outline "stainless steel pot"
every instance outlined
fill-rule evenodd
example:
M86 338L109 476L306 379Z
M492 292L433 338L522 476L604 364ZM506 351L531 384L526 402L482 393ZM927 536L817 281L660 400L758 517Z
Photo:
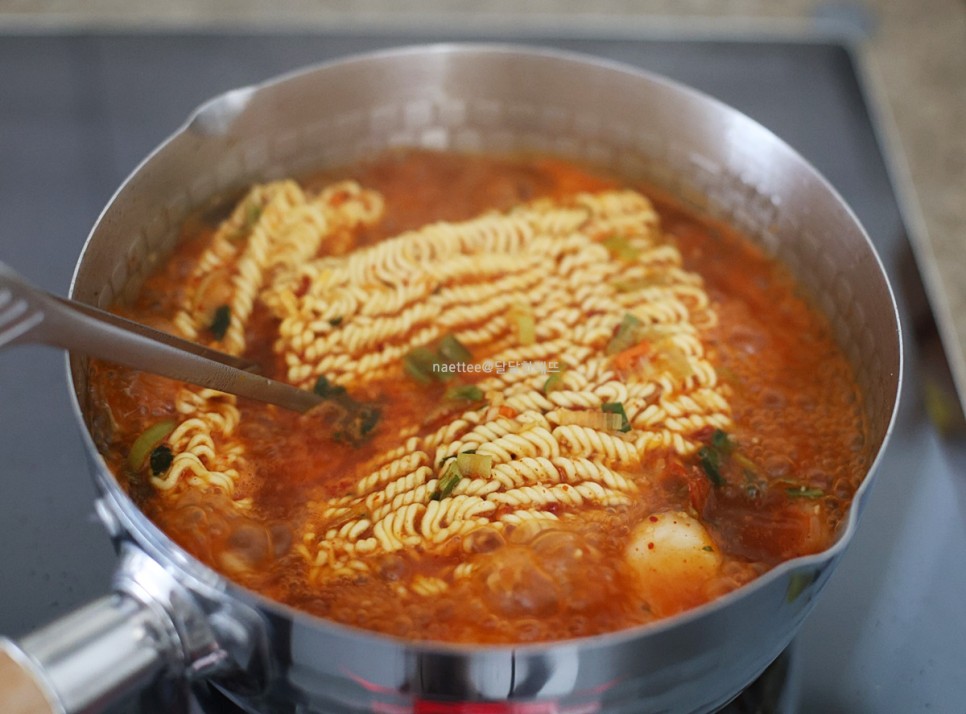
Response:
M135 294L143 277L170 251L187 212L211 196L251 183L344 163L397 144L474 151L537 150L603 165L634 179L645 179L734 224L789 267L831 320L839 341L855 365L867 408L870 454L877 460L892 427L900 384L901 344L895 304L881 264L856 218L826 181L787 145L754 121L702 94L637 69L566 53L508 46L438 45L377 53L328 64L227 93L204 105L130 176L101 215L77 264L71 297L104 307ZM246 591L189 556L139 512L109 473L86 429L89 417L86 361L73 355L68 366L99 498L96 508L121 552L113 595L0 650L0 697L15 685L41 703L29 711L92 712L162 676L209 680L252 712L367 712L569 714L597 712L703 712L719 708L757 676L788 645L856 530L876 464L858 492L836 545L822 553L789 561L749 585L703 607L646 627L596 637L532 646L460 646L406 642L313 618ZM32 681L20 680L15 665L30 673Z

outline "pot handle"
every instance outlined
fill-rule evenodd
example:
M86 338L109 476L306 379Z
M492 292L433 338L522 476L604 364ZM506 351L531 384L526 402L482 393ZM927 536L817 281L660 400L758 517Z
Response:
M10 714L59 714L52 694L30 663L17 652L10 651L10 641L2 641L0 645L0 700Z
M144 688L177 660L168 624L161 613L129 595L117 594L101 598L32 633L17 643L0 637L0 709L9 714L89 714Z

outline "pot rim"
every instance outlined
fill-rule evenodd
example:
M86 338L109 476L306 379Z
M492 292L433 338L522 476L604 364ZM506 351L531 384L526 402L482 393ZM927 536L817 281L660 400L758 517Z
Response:
M449 55L484 54L539 58L571 64L588 65L648 81L724 111L732 119L765 134L793 158L847 215L860 232L889 296L888 310L896 329L897 355L895 370L895 393L887 428L849 507L848 516L834 543L824 551L784 561L741 587L694 608L654 622L596 635L531 643L507 644L456 643L432 640L413 640L347 625L302 611L244 587L189 554L146 516L125 493L97 449L87 425L72 370L78 357L68 354L66 361L71 407L80 426L83 443L95 464L95 479L123 533L163 566L174 570L193 592L206 596L227 596L314 629L385 645L401 647L411 652L469 656L485 654L537 655L562 648L578 646L582 649L612 646L657 635L707 618L796 571L816 573L842 555L854 536L858 520L896 424L905 365L903 341L895 295L879 255L858 218L830 182L786 142L758 122L712 96L664 76L625 63L578 52L510 42L449 42L414 44L350 55L297 68L248 86L228 90L202 103L131 171L105 205L91 229L76 262L70 285L70 296L74 294L80 270L95 233L129 183L177 138L225 98L252 95L280 84L338 66L377 61L387 61L412 55Z

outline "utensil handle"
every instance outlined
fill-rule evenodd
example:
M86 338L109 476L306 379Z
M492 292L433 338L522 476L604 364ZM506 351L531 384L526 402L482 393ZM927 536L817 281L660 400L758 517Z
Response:
M27 341L41 342L127 366L198 385L278 405L303 413L320 402L322 398L312 392L239 369L248 366L246 362L228 355L216 355L213 351L103 312L90 306L81 305L50 295L33 287L8 266L0 261L0 346Z
M303 413L320 402L321 398L312 392L239 369L152 339L51 301L45 314L45 321L37 330L39 338L44 342L90 356L205 387L279 405Z
M13 651L8 651L8 643L0 640L0 702L8 714L61 714L62 710L58 707L55 696L41 676L27 660Z
M172 663L175 649L167 626L159 612L129 596L118 594L101 598L53 622L16 643L0 637L0 710L17 714L89 714L144 688Z

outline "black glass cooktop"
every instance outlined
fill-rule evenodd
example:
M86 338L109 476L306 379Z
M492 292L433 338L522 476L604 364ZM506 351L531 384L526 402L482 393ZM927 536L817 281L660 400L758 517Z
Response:
M122 179L201 102L217 93L311 63L375 48L452 38L411 35L251 34L219 32L180 34L5 34L0 41L0 257L43 288L64 294L87 231ZM966 682L961 676L961 596L966 590L966 549L962 548L966 503L966 453L939 443L917 404L914 364L907 385L904 411L858 535L793 648L782 702L797 701L801 712L869 712L962 711ZM599 55L659 72L716 96L765 124L811 160L850 203L868 230L894 279L909 261L904 229L852 54L834 40L705 40L668 37L620 38L500 37ZM0 353L0 633L17 637L108 589L114 560L111 547L93 512L93 493L76 425L69 408L63 355L47 348L23 346ZM776 705L743 703L738 711L774 711ZM161 700L166 711L181 707L176 698Z

